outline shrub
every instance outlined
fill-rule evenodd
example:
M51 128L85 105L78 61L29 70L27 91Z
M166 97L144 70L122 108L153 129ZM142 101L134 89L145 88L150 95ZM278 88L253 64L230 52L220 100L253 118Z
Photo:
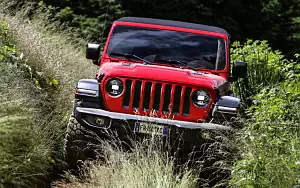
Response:
M266 86L276 85L278 83L284 78L283 70L284 70L287 63L280 51L273 51L268 45L267 41L258 41L248 40L244 45L240 44L240 42L235 42L232 44L231 55L231 62L242 61L247 62L248 66L248 73L247 78L239 81L234 84L234 90L237 95L245 102L249 105L251 105L252 97L258 93Z
M274 58L268 59L266 63L273 66L265 68L264 71L273 71L270 73L260 73L261 61L255 61L250 64L251 69L248 71L254 71L255 74L250 73L249 83L252 83L251 87L261 89L249 94L254 103L247 111L249 119L245 123L245 127L237 133L236 142L240 149L240 154L234 166L230 182L232 187L299 187L300 168L300 164L299 160L300 156L300 142L298 136L300 132L300 114L299 110L300 104L299 64L295 61L285 59L281 56L276 55L273 57L281 57L278 61ZM252 58L253 54L246 53L244 59L248 60ZM250 78L254 75L257 79L262 74L262 80ZM273 52L269 49L269 54L280 54L280 52ZM241 49L249 47L247 42ZM256 48L261 50L261 47ZM264 46L266 44L260 43Z

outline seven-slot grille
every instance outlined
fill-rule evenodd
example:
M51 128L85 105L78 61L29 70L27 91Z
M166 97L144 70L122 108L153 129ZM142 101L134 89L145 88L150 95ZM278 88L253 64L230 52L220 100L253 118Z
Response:
M178 115L188 116L190 112L190 104L192 88L184 86L174 84L162 83L158 82L148 81L135 80L127 79L125 82L125 90L123 98L123 108L136 110L151 111L162 112L166 114L172 113Z

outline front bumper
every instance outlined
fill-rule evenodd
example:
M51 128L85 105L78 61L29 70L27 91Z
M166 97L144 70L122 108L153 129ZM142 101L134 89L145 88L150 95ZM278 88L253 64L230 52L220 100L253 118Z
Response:
M151 117L136 115L113 112L112 112L100 109L90 108L79 107L75 108L75 118L82 121L89 126L95 128L102 128L91 122L84 119L86 118L83 118L88 116L97 117L102 117L107 119L109 123L108 124L111 124L112 119L113 120L134 121L147 122L157 124L162 124L166 125L175 126L178 128L191 129L195 129L216 130L231 130L233 129L229 126L225 126L217 124L211 123L198 123L168 119L159 118L155 117Z

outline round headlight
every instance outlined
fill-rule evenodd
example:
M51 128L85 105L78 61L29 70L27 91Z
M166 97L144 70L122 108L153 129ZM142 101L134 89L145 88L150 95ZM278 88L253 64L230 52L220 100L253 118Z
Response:
M117 96L121 95L122 91L123 93L124 87L124 86L121 80L117 79L111 79L111 80L107 82L106 88L106 92L107 91L109 95L113 96Z
M209 104L210 100L210 96L209 93L203 90L197 90L197 91L193 93L192 98L193 103L198 107L205 107Z

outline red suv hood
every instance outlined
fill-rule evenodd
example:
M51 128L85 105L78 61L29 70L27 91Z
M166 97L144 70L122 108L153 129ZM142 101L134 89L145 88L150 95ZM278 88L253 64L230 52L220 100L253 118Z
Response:
M201 72L195 73L193 70L163 66L153 65L147 65L136 63L104 63L100 69L100 73L105 71L105 77L119 77L134 78L146 80L163 81L163 82L176 83L186 85L192 85L201 87L212 88L212 89L217 88L227 83L226 79L220 76L206 72Z

